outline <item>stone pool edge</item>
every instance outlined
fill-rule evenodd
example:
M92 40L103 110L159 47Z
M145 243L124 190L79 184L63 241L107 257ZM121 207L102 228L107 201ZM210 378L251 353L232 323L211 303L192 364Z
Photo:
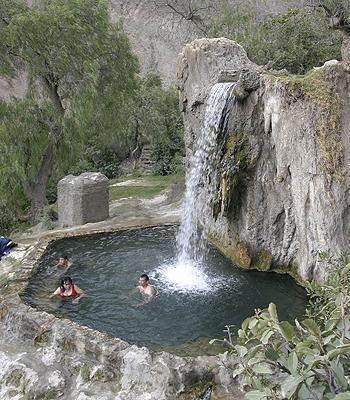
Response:
M137 346L66 319L61 319L43 311L39 311L23 303L19 295L24 290L41 256L52 241L69 237L106 233L156 227L160 225L174 225L174 222L165 222L112 228L107 227L50 232L44 235L33 245L18 249L24 256L14 258L10 256L5 260L12 263L7 280L2 276L0 282L0 318L3 332L12 332L11 339L34 347L51 349L55 352L69 353L78 359L88 359L94 365L101 365L98 370L106 372L100 374L102 382L113 385L116 399L126 400L143 399L179 399L188 388L199 382L211 382L215 384L216 391L221 393L220 398L224 398L225 394L237 399L243 398L243 394L238 390L229 368L232 360L228 360L225 354L213 356L181 357L164 351L156 352L144 347ZM79 378L82 374L81 367L76 373ZM81 362L86 374L85 362Z

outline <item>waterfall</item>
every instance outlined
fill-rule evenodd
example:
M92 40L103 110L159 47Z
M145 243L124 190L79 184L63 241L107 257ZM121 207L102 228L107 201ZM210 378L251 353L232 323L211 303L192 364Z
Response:
M216 190L217 174L216 170L220 155L217 143L218 135L226 131L229 115L234 99L231 92L236 83L220 83L213 86L208 98L204 119L203 127L197 138L186 179L186 188L183 205L184 210L181 223L177 237L177 255L174 262L163 264L152 273L150 277L162 285L165 291L176 291L184 293L201 293L210 292L228 284L227 279L223 282L222 277L207 273L204 261L205 245L203 234L198 233L198 222L201 215L210 212L210 203Z
M209 95L206 108L203 126L201 132L198 136L194 148L194 153L191 159L186 181L186 188L183 205L184 209L181 223L177 237L178 260L179 264L187 264L190 262L201 263L203 259L204 249L202 236L198 232L198 222L200 218L200 213L207 208L211 201L216 189L217 175L216 168L219 155L217 149L217 138L219 134L225 132L227 127L228 117L231 110L234 98L231 93L236 83L218 83L213 86Z

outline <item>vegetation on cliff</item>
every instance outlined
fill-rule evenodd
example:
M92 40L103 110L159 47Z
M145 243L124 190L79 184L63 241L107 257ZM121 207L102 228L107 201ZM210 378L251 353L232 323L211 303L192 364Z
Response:
M257 15L256 8L250 2L235 6L228 4L219 13L212 18L209 31L209 36L222 36L232 39L243 46L252 60L258 64L262 64L274 69L287 69L290 73L302 74L314 67L322 64L327 60L340 57L341 36L336 32L329 30L329 19L322 9L309 7L292 9L281 15L272 15L262 19L260 15Z
M333 175L338 182L342 182L345 176L343 147L339 135L339 129L342 110L342 101L337 92L335 82L334 76L328 76L326 70L322 69L311 70L306 75L291 75L284 73L265 73L267 83L280 85L280 90L285 90L292 101L302 98L309 102L317 107L316 112L318 116L315 120L315 129L322 158L322 169L328 174Z

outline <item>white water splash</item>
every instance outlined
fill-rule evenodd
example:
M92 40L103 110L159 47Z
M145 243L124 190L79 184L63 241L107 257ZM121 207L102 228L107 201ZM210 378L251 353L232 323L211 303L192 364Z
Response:
M197 265L191 262L182 264L175 263L171 264L164 264L157 268L152 275L152 280L158 281L158 286L160 285L165 292L196 292L203 293L212 291L214 286L213 285L215 281Z
M177 237L177 261L173 264L164 264L156 270L155 275L158 281L166 284L168 289L183 292L207 292L226 285L222 278L207 273L204 263L205 245L203 234L198 233L198 223L200 214L206 207L211 202L217 181L215 168L217 164L219 156L217 148L217 136L226 130L229 115L233 102L232 90L236 83L220 83L213 86L208 98L203 127L201 133L198 137L194 147L194 154L191 159L186 181L186 189L184 199L182 220Z
M167 293L175 293L173 292L196 295L204 295L207 293L213 293L228 286L230 286L234 291L238 284L237 280L233 275L229 277L220 275L213 271L208 269L205 265L193 262L181 264L173 260L161 265L150 273L151 282L155 282L157 289Z

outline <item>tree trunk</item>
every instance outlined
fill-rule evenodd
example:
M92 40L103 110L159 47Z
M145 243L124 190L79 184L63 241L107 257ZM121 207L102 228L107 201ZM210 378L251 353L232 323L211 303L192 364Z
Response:
M47 204L46 194L46 190L49 178L52 173L54 163L55 151L55 145L51 142L47 147L37 174L35 181L28 184L26 188L27 195L31 203L30 218L31 222L36 223L40 221L40 219L43 215L44 209ZM59 115L64 116L65 112L61 99L58 93L58 86L55 84L51 84L48 78L42 75L39 79L49 99ZM52 135L57 143L63 134L63 130L62 126L56 126L48 123L47 125Z
M30 216L31 222L35 223L39 221L43 214L44 208L47 204L46 194L46 190L49 178L52 172L54 159L54 144L49 144L43 157L42 162L37 175L35 182L29 184L26 189L28 198L30 199L31 205Z
M342 42L341 51L342 61L346 63L350 64L350 32L343 30L342 29L342 34L343 38Z

